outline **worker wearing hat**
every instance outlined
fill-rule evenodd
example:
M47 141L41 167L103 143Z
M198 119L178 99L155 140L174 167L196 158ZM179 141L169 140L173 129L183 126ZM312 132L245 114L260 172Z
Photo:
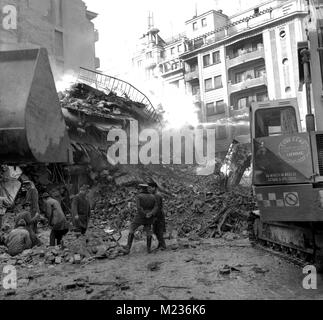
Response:
M135 231L141 226L144 226L144 230L146 234L147 240L147 252L149 253L151 252L152 236L153 232L152 231L152 226L154 219L153 213L155 212L157 207L157 203L154 195L150 194L148 188L150 187L146 184L140 184L139 187L140 191L138 195L136 200L137 208L137 212L133 221L130 226L127 246L126 247L127 253L130 253L131 248L134 238Z
M39 196L38 191L35 186L33 182L29 180L22 182L26 186L27 192L25 200L25 203L29 203L30 205L30 211L33 222L31 225L31 227L34 233L37 234L37 230L38 220L40 217L39 200Z
M80 189L79 193L73 198L72 203L72 214L73 224L76 229L76 231L81 232L82 235L86 235L85 234L87 230L91 212L91 208L89 200L87 199L87 195L89 188L89 186L85 185L83 185Z
M50 246L58 246L62 244L62 240L64 236L68 233L69 229L69 225L67 221L64 213L59 202L55 199L51 197L48 193L44 193L42 196L46 209L46 215L48 219L51 230L50 239Z
M154 195L156 199L157 205L157 209L154 213L155 218L153 224L153 232L156 236L158 241L158 247L157 249L165 250L166 248L166 244L164 238L164 232L166 232L166 227L165 216L163 212L163 200L161 195L158 191L158 185L152 179L149 183L149 188L150 186L152 188L152 192Z

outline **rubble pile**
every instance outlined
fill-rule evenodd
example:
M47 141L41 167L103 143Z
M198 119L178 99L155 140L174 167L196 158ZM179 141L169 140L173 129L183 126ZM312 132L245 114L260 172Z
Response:
M69 264L84 264L95 260L108 259L114 259L125 254L125 250L117 241L120 237L117 235L112 235L94 226L91 226L86 236L80 236L73 232L69 232L64 238L64 244L63 248L59 247L52 248L47 245L49 237L49 231L45 229L41 229L39 236L43 243L43 245L23 252L23 253L14 257L8 255L4 246L0 246L0 262L22 267L32 268L34 266L50 265Z
M223 192L215 176L196 176L189 167L177 166L145 166L145 169L131 168L126 176L123 176L125 182L130 181L130 184L118 185L116 183L120 177L114 178L109 176L109 181L115 181L106 184L101 180L94 192L94 216L103 228L108 221L112 229L122 230L128 226L136 211L135 196L138 192L136 186L140 183L147 182L151 179L157 183L164 199L164 209L169 229L177 231L179 236L191 236L210 237L221 236L224 232L243 233L247 228L247 219L250 211L255 209L255 201L249 188L238 187L229 192Z

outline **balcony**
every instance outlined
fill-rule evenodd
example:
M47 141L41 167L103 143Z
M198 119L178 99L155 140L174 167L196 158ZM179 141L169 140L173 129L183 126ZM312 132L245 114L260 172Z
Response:
M228 90L229 94L231 94L248 89L254 88L259 86L263 86L263 85L267 86L267 76L265 75L259 77L245 80L245 81L234 84L232 84L230 80L228 83Z
M256 50L252 51L247 51L244 53L234 57L227 57L226 61L227 63L227 67L228 69L245 63L262 58L265 59L265 57L264 46L260 47Z
M199 79L199 72L198 70L194 70L196 71L187 72L184 76L186 82L193 81L191 80Z

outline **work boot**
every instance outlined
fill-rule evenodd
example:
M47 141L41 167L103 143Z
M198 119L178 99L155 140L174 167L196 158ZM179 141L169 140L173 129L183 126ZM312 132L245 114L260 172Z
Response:
M164 238L159 244L159 249L163 251L167 249L166 244L164 240Z
M151 252L152 238L152 236L147 236L147 253L150 254Z
M134 234L129 234L128 237L128 241L126 246L124 247L126 255L127 254L129 254L131 249L134 238Z
M162 234L158 234L157 238L158 240L158 248L156 249L163 250L161 251L166 250L166 244L164 239L164 235Z

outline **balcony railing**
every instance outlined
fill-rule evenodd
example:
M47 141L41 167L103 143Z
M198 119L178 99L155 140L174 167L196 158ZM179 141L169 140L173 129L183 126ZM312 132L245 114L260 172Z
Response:
M267 77L266 75L262 75L262 76L255 78L248 79L242 82L237 83L233 84L229 81L228 85L228 89L229 93L230 94L241 91L251 88L256 87L263 85L267 85Z
M199 79L199 72L198 70L194 70L196 71L187 72L184 76L186 82L193 81L191 80Z
M176 60L175 62L172 60L161 64L160 65L161 69L160 71L162 76L165 76L175 72L182 72L184 71L184 67L182 62L180 60Z
M80 68L80 71L78 80L89 85L94 87L99 90L101 90L107 94L113 92L119 96L141 104L144 106L143 112L146 118L152 121L156 122L160 122L160 119L155 109L150 101L146 95L130 84L124 81L117 78L113 77L91 70L83 68Z
M227 67L229 68L255 60L263 58L265 58L265 54L263 46L261 47L260 47L256 50L251 51L247 51L239 55L235 56L228 56L227 59Z

